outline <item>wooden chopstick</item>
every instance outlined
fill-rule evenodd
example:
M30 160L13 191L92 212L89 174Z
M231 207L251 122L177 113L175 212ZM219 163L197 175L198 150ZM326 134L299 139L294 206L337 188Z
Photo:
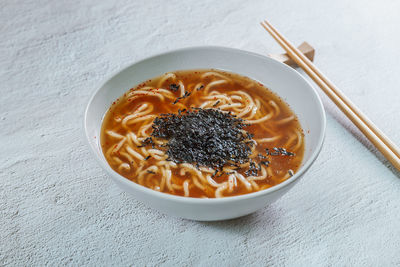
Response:
M270 29L274 31L279 38L289 46L293 51L304 63L308 65L317 76L328 85L341 100L362 120L398 157L400 157L400 149L370 120L352 101L345 96L341 90L334 85L327 77L320 72L310 60L301 53L298 49L288 42L286 38L281 34L266 20L264 22Z
M265 28L280 45L285 49L287 53L318 85L324 92L339 108L356 126L370 141L392 164L396 169L400 171L400 151L398 147L358 109L345 95L316 68L314 64L302 55L301 52L286 39L268 22L264 21L265 22L260 24Z

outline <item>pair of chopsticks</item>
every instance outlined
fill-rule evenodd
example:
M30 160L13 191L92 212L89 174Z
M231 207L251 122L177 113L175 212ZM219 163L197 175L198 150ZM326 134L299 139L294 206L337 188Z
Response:
M355 125L395 168L400 171L400 149L364 114L358 109L356 105L349 100L327 77L321 73L311 61L307 58L281 34L266 20L260 24L265 28L287 53L297 64L297 65L303 69L336 105Z

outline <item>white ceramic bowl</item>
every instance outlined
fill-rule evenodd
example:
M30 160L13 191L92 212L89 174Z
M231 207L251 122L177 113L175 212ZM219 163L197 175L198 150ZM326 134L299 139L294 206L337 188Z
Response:
M325 129L325 113L319 96L310 84L297 72L291 68L279 62L267 57L253 53L230 48L216 47L195 47L177 50L148 58L133 64L114 75L93 94L86 109L84 123L85 130L88 142L96 158L104 169L121 188L131 194L140 201L164 213L184 218L205 221L231 219L249 214L273 202L289 190L304 174L314 161L322 147ZM297 115L305 134L305 153L302 166L295 175L282 183L265 190L244 195L217 199L201 199L182 197L159 192L146 188L127 179L112 170L103 156L99 142L101 126L103 117L112 102L130 88L141 82L169 71L191 69L206 69L213 68L229 71L247 76L260 82L276 93L286 101Z

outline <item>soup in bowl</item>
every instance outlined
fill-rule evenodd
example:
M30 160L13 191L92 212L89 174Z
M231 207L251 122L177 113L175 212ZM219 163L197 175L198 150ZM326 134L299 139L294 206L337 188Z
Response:
M138 199L164 212L189 219L204 220L216 220L233 218L250 213L273 201L289 189L313 162L322 145L325 123L324 111L318 96L311 86L298 74L288 67L269 58L234 49L208 47L185 49L153 57L134 64L113 77L94 94L86 111L85 124L87 137L96 157L119 185Z
M169 72L143 82L132 88L114 101L103 120L101 136L101 144L104 156L114 171L134 182L154 190L179 196L203 198L218 198L245 194L260 191L280 183L293 176L301 165L304 149L304 135L296 116L286 103L260 83L240 75L213 69L206 70L190 70Z

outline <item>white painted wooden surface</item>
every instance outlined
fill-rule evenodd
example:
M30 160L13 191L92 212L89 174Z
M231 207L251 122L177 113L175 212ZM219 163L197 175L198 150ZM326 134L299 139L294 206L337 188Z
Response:
M301 182L279 201L252 215L231 221L208 223L195 222L168 217L144 206L115 186L94 160L85 145L82 128L83 111L90 95L110 74L137 60L153 54L181 47L200 45L223 45L268 54L282 51L258 24L265 16L292 41L298 43L306 40L316 48L316 64L398 144L400 144L400 65L400 28L400 1L261 1L150 1L64 1L2 0L0 4L0 199L0 265L80 265L103 266L117 265L156 266L196 265L203 266L382 266L400 265L400 177L328 100L323 96L328 118L326 141L321 155Z

